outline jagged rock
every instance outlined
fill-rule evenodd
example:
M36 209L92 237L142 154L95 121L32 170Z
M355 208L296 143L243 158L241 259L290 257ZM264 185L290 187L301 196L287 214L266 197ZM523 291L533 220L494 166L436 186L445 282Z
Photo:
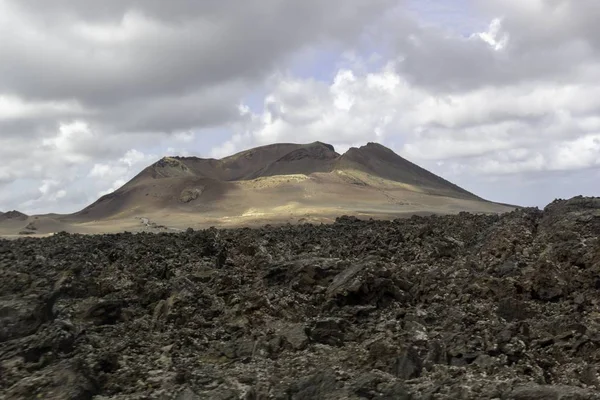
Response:
M428 342L428 350L426 358L424 362L424 366L430 368L434 365L441 364L446 364L448 359L446 351L445 344L438 340L432 340Z
M8 400L29 399L40 399L61 400L66 399L83 400L92 399L99 391L98 383L89 377L87 373L80 366L71 364L67 362L63 362L24 378L8 389L3 397Z
M363 221L349 216L329 225L301 225L223 230L212 229L160 234L74 235L62 233L45 238L0 239L0 399L57 398L123 400L147 398L189 400L211 398L256 400L325 399L597 399L600 358L600 199L579 198L552 203L545 210L523 209L504 215L470 215L418 217L388 221Z
M35 332L41 323L35 315L35 311L38 305L37 299L22 299L12 297L8 298L0 299L0 343L12 338L26 336Z
M0 343L9 339L22 337L35 333L42 324L52 319L53 315L52 309L58 295L57 293L52 293L40 299L34 298L20 298L13 296L6 298L0 299Z
M309 344L309 339L306 333L307 328L302 324L295 324L285 328L282 332L282 334L288 343L296 350L303 350Z
M370 372L359 375L356 379L351 385L352 392L360 397L371 398L375 397L379 394L377 386L381 383L386 379L375 373Z
M531 384L518 387L513 390L509 396L510 399L519 400L595 400L600 399L600 393L576 387L562 386L553 386L535 385Z
M313 327L309 331L310 339L316 342L333 346L339 346L343 345L344 337L344 326L340 321L332 319L324 319L316 322Z
M359 274L367 266L364 264L355 264L345 270L336 276L334 278L330 286L327 288L327 296L333 298L337 296L348 296L353 293L358 293L362 286L362 282Z
M404 291L409 289L411 283L398 279L393 279L391 272L385 267L373 262L366 263L358 263L349 267L334 277L326 292L328 298L336 300L339 305L375 304L384 306L391 301L408 301L409 295Z
M289 397L293 400L302 400L325 399L339 388L339 386L334 374L330 371L323 371L307 377L299 379L297 382L292 385L288 391L292 395Z
M400 379L405 380L419 377L421 373L422 369L422 361L416 349L411 347L403 351L400 356L396 358L391 368L391 372Z
M384 385L381 388L381 395L375 398L383 400L409 400L413 399L413 397L402 383L396 381L396 383Z
M237 400L240 398L240 394L236 390L230 389L225 388L223 389L218 389L205 393L205 399L224 400Z
M200 400L200 397L189 388L186 388L178 394L175 398L175 400Z
M350 388L353 394L362 399L383 399L390 400L394 399L401 400L410 400L412 397L401 382L396 382L390 379L390 377L380 373L372 372L360 374L351 384Z
M270 265L264 278L269 284L283 284L299 292L307 293L311 293L320 286L329 283L331 277L345 264L342 260L334 258L322 258L309 258Z
M514 298L502 298L498 304L497 310L497 314L504 319L509 322L527 319L533 315L527 304Z
M93 305L86 310L84 317L85 319L93 321L95 324L99 325L116 324L121 318L124 305L124 301L116 300L114 301L104 301Z

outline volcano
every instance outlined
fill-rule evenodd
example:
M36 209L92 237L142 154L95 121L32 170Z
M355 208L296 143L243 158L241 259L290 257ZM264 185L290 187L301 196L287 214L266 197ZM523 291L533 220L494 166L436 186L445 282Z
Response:
M503 213L516 208L485 200L405 159L381 144L371 143L339 154L332 145L320 142L305 144L281 143L253 148L221 159L190 157L164 157L146 168L119 189L102 197L81 211L70 215L37 217L37 224L43 225L44 218L52 218L52 223L45 223L47 229L57 226L68 231L87 232L107 232L146 229L179 229L215 226L251 226L275 223L330 222L340 215L385 219L418 214L453 214L463 211L478 213Z

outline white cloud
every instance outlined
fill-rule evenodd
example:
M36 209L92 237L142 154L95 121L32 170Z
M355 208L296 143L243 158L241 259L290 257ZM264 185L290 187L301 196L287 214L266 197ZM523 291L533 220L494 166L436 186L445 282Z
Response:
M96 199L99 192L116 189L126 180L131 178L142 169L156 160L158 156L135 149L126 150L122 148L138 142L136 135L122 135L114 136L97 134L85 121L76 121L61 124L54 135L50 135L37 145L12 137L0 137L0 159L5 160L0 166L0 183L3 187L0 203L2 209L19 209L28 213L69 212L77 211ZM161 147L170 140L167 135L157 137L151 143Z
M104 164L94 164L94 165L88 176L92 178L103 178L107 176L111 171L111 169L110 165Z
M153 162L157 160L157 156L153 154L147 154L135 149L130 149L122 157L117 160L108 162L104 164L95 164L88 173L88 177L95 178L94 187L99 189L97 193L92 194L99 197L113 192L122 186L136 174L141 170ZM89 201L93 201L96 199L92 197Z
M554 163L551 167L553 169L581 169L596 166L600 166L600 133L580 137L572 141L565 142L553 149L555 154Z
M60 184L60 182L56 180L43 180L41 185L39 189L42 194L42 195L46 195L50 193L51 193L52 188Z
M58 116L68 114L77 114L83 111L80 105L73 101L32 101L26 102L17 97L8 95L0 96L0 121L7 121L11 120L49 116Z
M501 50L507 46L509 39L509 34L501 32L501 20L497 18L490 23L489 30L485 32L478 33L473 37L478 37L485 42L490 45L493 49L497 51Z
M184 131L182 132L178 132L174 134L174 138L175 140L184 144L190 143L194 140L196 136L195 132L191 131Z
M69 123L60 123L58 134L54 137L48 138L42 140L42 146L46 147L59 154L65 160L71 163L76 164L85 162L90 158L86 151L92 143L97 143L99 138L93 133L87 123L83 121L76 121Z
M138 150L132 149L128 151L127 151L123 157L119 160L121 163L125 164L130 168L135 165L140 163L143 161L147 161L148 157L148 156Z

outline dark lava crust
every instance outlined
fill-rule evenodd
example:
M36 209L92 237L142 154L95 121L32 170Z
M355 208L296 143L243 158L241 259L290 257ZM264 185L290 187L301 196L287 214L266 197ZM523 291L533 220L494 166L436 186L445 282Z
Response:
M600 199L579 198L551 203L545 210L525 209L501 216L469 215L421 217L384 222L339 218L334 225L304 225L250 229L191 231L179 234L125 234L94 236L58 234L50 238L0 241L0 398L9 399L469 399L599 399L600 331Z

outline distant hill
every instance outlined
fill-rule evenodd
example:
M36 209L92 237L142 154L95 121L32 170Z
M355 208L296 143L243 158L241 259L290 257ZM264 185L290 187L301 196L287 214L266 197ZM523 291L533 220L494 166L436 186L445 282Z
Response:
M10 220L17 221L24 221L28 219L28 216L25 214L15 210L11 211L5 212L0 212L0 221Z
M270 215L283 217L303 215L309 217L314 213L346 213L362 212L389 213L478 211L487 212L506 212L510 207L489 202L401 157L385 146L373 142L338 155L333 146L320 142L305 144L281 143L253 148L221 159L206 159L194 157L164 157L143 170L129 182L114 192L105 196L71 217L78 220L100 220L108 218L121 218L151 213L175 215L188 214L192 218L200 217L229 218Z
M50 214L31 216L15 211L0 213L0 236L36 235L41 236L62 231L77 233L97 233L131 231L169 231L189 228L254 226L274 223L333 222L340 215L352 215L361 218L396 218L414 215L439 214L453 214L463 211L478 213L501 213L513 210L514 206L487 201L401 157L383 145L372 143L339 154L332 145L320 142L304 144L283 143L257 147L220 159L189 157L164 157L145 168L135 177L112 193L103 196L79 212L67 215Z

